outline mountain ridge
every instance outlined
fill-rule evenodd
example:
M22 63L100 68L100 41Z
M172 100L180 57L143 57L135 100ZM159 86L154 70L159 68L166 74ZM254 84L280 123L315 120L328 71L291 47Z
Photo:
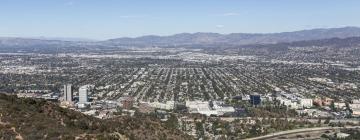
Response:
M118 38L101 41L64 41L53 39L45 40L41 39L27 38L14 37L2 38L0 36L0 47L5 46L66 46L114 46L118 47L135 46L145 47L158 46L169 46L192 45L218 45L216 44L225 45L239 45L262 44L269 44L286 43L298 41L318 40L322 39L337 38L360 37L360 27L344 27L342 28L323 28L304 30L290 32L270 33L232 33L228 34L212 33L203 32L193 33L183 33L167 36L150 35L132 38L128 37Z
M342 28L323 28L304 30L290 32L270 33L232 33L228 34L210 33L203 32L191 33L183 33L167 36L158 36L154 35L144 36L133 38L122 38L112 39L104 41L104 42L115 45L144 45L148 44L153 45L178 45L201 44L226 44L237 45L260 44L272 44L284 42L302 41L309 40L314 40L332 38L343 38L360 36L360 28L356 27L344 27Z

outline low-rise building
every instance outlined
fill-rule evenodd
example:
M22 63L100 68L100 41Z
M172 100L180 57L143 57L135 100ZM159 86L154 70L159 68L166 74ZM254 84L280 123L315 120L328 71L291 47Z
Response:
M123 108L126 109L131 109L133 107L134 101L133 97L127 96L126 97L122 97L119 99Z
M235 111L235 109L233 107L229 106L225 106L224 103L217 101L213 101L211 102L212 106L210 106L210 102L204 101L187 101L186 103L186 107L188 107L190 113L196 113L203 114L207 116L215 115L216 116L221 116L225 114L226 113L234 113Z
M349 104L349 107L352 109L360 109L360 104L359 103L355 103L353 104Z
M298 106L297 102L295 102L291 100L281 97L277 97L276 99L281 102L279 103L283 105L284 105L293 109L297 109L298 107Z
M313 106L313 100L311 99L300 99L300 106L305 108L309 108Z
M337 108L341 109L346 107L346 103L335 102L334 104L335 108Z
M356 117L360 117L360 109L352 109L352 116Z
M339 132L340 133L336 133L336 138L340 139L344 139L350 136L350 134Z
M139 103L139 111L142 113L150 113L155 111L155 108L151 106L149 105L151 104L144 102L146 103Z
M149 102L148 105L154 108L156 108L166 110L173 110L175 106L175 102L173 101L167 101L166 103L156 102ZM145 103L144 101L143 103Z

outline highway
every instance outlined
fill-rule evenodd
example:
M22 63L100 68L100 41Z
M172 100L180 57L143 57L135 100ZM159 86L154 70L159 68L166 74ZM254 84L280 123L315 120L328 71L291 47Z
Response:
M360 129L360 126L348 126L344 127L323 127L311 128L307 128L291 130L283 131L270 134L263 136L257 137L246 139L247 140L264 140L281 136L292 134L308 132L321 131L331 130L346 129Z
M352 123L357 124L355 123L360 123L360 119L356 118L345 118L343 119L332 119L331 118L330 123L338 123L336 122L345 123ZM233 121L237 119L240 120L254 120L258 119L261 120L264 118L260 118L244 117L221 117L220 119L224 121L232 122ZM281 119L285 120L286 119L290 121L298 120L301 121L301 120L305 121L305 120L313 123L317 123L319 119L313 118L278 118ZM321 119L322 123L327 119ZM276 118L270 118L273 119L278 119Z

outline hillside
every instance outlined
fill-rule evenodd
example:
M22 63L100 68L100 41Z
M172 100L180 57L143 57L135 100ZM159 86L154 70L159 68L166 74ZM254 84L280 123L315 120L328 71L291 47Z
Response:
M0 139L49 139L130 139L191 139L191 137L183 134L179 131L167 128L159 121L157 119L146 116L139 115L135 117L123 117L107 120L102 120L79 113L68 109L64 109L54 104L42 100L26 99L20 99L14 96L11 96L0 94Z

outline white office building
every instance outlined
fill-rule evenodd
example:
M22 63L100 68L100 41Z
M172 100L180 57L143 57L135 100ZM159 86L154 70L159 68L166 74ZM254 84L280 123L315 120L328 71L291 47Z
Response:
M84 85L86 86L81 86L79 89L79 103L87 103L88 101L88 96L90 88L88 85Z
M207 116L215 115L216 116L220 116L225 114L226 113L231 113L235 112L235 110L234 108L230 106L226 107L222 106L220 102L214 101L213 103L213 107L211 107L209 106L209 102L205 101L186 101L186 107L188 107L190 113L196 113L203 114Z
M72 102L73 98L72 85L70 84L66 85L64 85L64 101Z
M143 102L141 103L146 103L150 106L154 108L156 108L166 110L173 110L175 106L174 107L175 103L174 101L166 101L166 103L154 102Z
M275 98L279 101L280 101L280 104L284 105L291 108L292 109L297 109L298 107L298 103L286 98L280 97Z

